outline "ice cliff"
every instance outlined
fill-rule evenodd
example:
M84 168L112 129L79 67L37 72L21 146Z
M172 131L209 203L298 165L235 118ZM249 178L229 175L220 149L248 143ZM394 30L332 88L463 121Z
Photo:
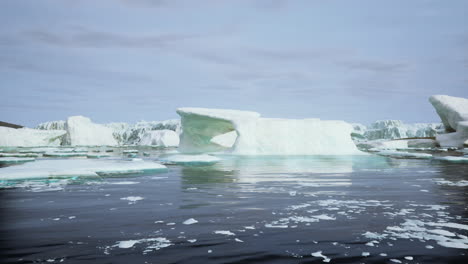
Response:
M352 126L344 121L323 121L319 119L304 119L300 120L288 119L261 118L259 113L247 111L195 108L180 108L176 111L181 117L182 132L179 151L189 153L214 152L220 152L244 155L342 155L363 154L356 147L351 138Z
M148 134L152 131L166 130L170 130L176 133L177 135L180 134L180 120L167 120L165 121L142 121L135 124L120 123L116 123L104 124L113 130L113 134L115 139L122 145L146 145L147 141L142 141L142 137L148 138ZM162 144L166 145L174 146L174 140L171 139L171 142L164 143ZM170 132L166 132L166 134L171 134Z
M5 127L0 127L0 146L22 146L26 147L37 146L60 146L62 137L65 135L66 131L62 130L55 130L47 131L27 128L23 128L17 129Z
M436 140L443 147L459 147L468 146L468 99L443 95L432 95L429 99L446 128L449 133L437 135Z

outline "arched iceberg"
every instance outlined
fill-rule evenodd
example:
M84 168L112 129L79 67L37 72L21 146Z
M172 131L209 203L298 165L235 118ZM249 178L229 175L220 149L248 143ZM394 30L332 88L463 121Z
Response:
M319 119L289 119L261 118L259 113L247 111L195 108L178 108L177 113L181 116L182 132L180 139L179 151L187 153L219 152L243 155L346 155L363 154L356 147L351 138L352 126L344 121L323 121ZM233 139L233 133L237 134L234 143L227 144Z

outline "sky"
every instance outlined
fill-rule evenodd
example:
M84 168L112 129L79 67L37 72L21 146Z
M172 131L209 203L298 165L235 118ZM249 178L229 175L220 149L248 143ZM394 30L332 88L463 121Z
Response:
M356 0L352 1L320 0L90 0L1 0L0 8L0 120L32 127L44 121L63 120L72 115L85 115L97 123L150 121L178 118L175 109L179 107L200 107L259 111L264 117L333 119L366 124L383 119L398 119L408 123L441 121L427 99L430 95L443 94L468 98L468 1L450 0Z

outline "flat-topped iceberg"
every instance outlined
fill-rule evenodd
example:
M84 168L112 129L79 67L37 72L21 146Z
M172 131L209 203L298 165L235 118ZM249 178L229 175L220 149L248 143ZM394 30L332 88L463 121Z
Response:
M440 134L436 138L441 147L463 147L464 145L468 145L468 99L443 95L433 95L429 100L434 107L437 113L440 117L444 125L448 132L452 132L454 133Z
M351 138L352 126L344 121L323 121L319 119L287 119L261 118L259 113L247 111L195 108L180 108L176 111L181 117L182 131L179 151L187 153L220 152L242 155L344 155L363 154L356 147ZM231 148L217 142L214 138L235 131L237 136Z
M60 130L54 130L48 131L35 129L25 128L21 128L17 129L5 127L0 127L0 146L21 146L25 147L40 146L60 146L62 137L65 135L66 131Z
M23 179L46 178L77 177L92 177L105 175L132 174L151 172L158 171L167 169L164 165L158 163L146 161L127 161L105 160L81 159L69 159L65 160L37 160L36 162L28 163L21 165L3 168L0 171L0 180L14 180Z

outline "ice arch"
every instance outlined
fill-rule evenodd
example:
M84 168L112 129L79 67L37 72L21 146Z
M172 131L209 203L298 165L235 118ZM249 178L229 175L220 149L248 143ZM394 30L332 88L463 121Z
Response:
M259 113L247 111L195 108L178 108L177 113L181 116L182 132L180 139L179 151L187 153L214 152L223 152L242 155L344 155L363 154L356 147L351 138L352 126L344 121L323 121L319 119L287 119L261 118ZM232 148L223 143L223 139L232 140L233 133L237 133Z

